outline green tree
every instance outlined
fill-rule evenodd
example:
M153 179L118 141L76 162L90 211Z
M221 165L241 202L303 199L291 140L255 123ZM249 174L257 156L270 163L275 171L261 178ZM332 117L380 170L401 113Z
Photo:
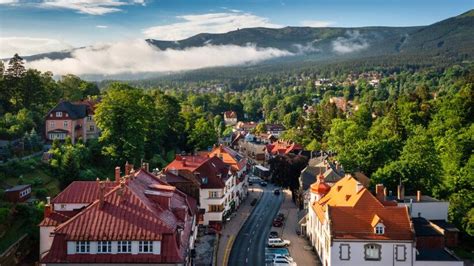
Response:
M210 147L217 142L217 135L214 129L212 124L204 118L202 117L196 121L194 128L189 137L189 144L195 148L193 149L201 150L206 149Z

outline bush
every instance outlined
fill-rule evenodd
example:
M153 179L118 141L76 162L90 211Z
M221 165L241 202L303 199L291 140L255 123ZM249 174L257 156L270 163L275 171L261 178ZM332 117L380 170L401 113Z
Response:
M43 188L40 188L36 190L36 198L41 199L45 199L48 195L48 193L47 189Z

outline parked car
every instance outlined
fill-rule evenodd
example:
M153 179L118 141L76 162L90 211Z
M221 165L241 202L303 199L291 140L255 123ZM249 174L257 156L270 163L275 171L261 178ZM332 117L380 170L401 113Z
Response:
M298 265L293 261L290 261L286 259L282 258L276 258L275 260L274 258L272 265L275 266L294 266Z
M279 227L283 226L283 221L275 220L272 222L272 225L275 227Z
M275 189L274 192L275 195L280 195L280 190L279 189Z
M252 186L254 184L252 183L254 182L250 181L248 182L249 186Z
M251 201L250 205L253 206L255 206L257 202L257 199L255 198Z
M274 254L274 259L285 259L291 262L295 261L294 260L291 256L282 254Z
M278 238L279 234L278 236L278 232L274 231L271 231L269 235L269 238Z
M278 216L274 218L274 222L275 221L283 222L284 220L285 219L281 216Z
M267 186L268 183L266 181L262 181L261 180L260 185L264 187Z
M268 241L268 246L271 247L286 247L290 245L292 243L288 240L284 240L280 238L270 238Z

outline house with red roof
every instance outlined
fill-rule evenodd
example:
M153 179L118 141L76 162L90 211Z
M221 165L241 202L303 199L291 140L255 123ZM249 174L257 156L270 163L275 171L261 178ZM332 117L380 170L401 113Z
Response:
M174 161L169 164L164 170L160 177L169 183L180 188L187 193L198 199L199 213L199 223L203 225L209 225L220 230L223 220L233 211L238 207L238 196L235 190L238 178L234 171L231 170L231 166L217 156L206 154L200 154L196 155L177 155Z
M73 182L69 186L50 202L46 203L44 217L40 225L40 263L46 265L87 264L101 265L108 264L123 265L132 263L141 265L148 264L185 265L189 264L190 251L194 248L194 241L196 237L196 223L197 205L194 199L150 173L145 169L133 170L133 166L126 166L125 176L120 177L120 168L116 167L116 181L91 181Z
M266 158L267 160L277 155L285 155L291 153L295 154L299 154L303 149L303 147L299 144L293 142L281 140L278 140L274 142L266 145Z
M324 176L320 175L317 181L310 186L311 195L306 222L306 232L323 265L436 265L463 265L456 259L419 258L416 244L415 230L411 221L408 206L399 206L395 203L387 201L379 195L375 196L351 175L347 175L331 186L325 183Z
M238 152L224 145L219 146L214 148L209 154L210 157L216 156L222 160L231 167L231 172L237 177L236 182L235 192L237 196L235 203L237 207L239 206L241 201L248 195L248 177L247 175L249 170L248 163L248 159L244 156Z

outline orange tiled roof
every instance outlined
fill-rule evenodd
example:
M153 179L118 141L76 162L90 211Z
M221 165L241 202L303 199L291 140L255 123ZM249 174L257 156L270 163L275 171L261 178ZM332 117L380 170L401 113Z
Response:
M334 184L326 195L321 198L318 202L313 203L312 208L320 221L325 222L327 213L331 222L331 230L334 238L351 239L397 240L413 240L413 234L407 208L406 207L390 206L385 206L374 196L351 176L346 176ZM375 218L378 222L382 221L385 227L385 233L382 235L375 234L373 224Z
M247 159L237 152L226 146L221 145L221 146L214 148L209 154L210 157L216 156L223 159L224 163L225 163L231 166L234 171L238 171L244 168L247 163Z

